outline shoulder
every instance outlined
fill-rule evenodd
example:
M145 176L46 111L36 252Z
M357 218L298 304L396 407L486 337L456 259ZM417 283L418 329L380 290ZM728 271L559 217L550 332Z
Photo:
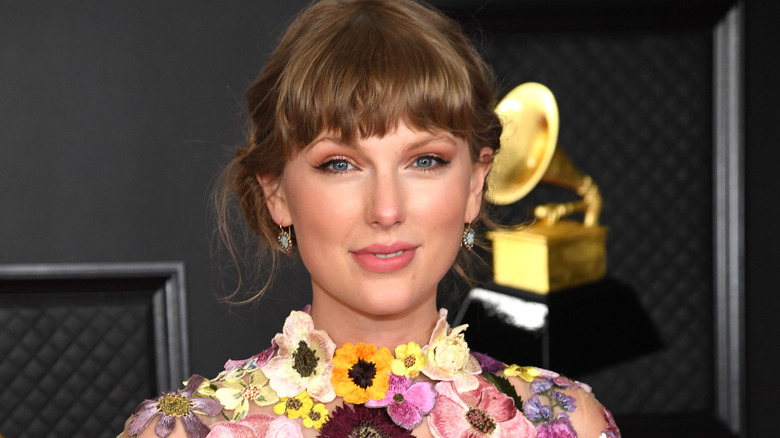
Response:
M609 411L599 403L588 385L540 368L511 365L502 370L496 371L494 375L506 378L512 385L522 401L522 412L535 426L540 437L553 436L591 438L620 438L620 433Z
M194 375L187 381L184 389L164 393L155 398L143 401L133 412L125 424L125 429L119 437L153 437L157 436L172 437L195 437L206 436L210 431L210 426L224 409L223 404L203 393L209 391L211 384L208 380L198 375Z
M153 399L146 400L137 407L126 422L124 431L119 437L136 437L140 438L161 436L176 437L204 437L210 433L216 424L228 420L237 421L247 417L251 409L253 414L258 413L256 407L271 407L266 410L272 413L272 405L280 400L266 384L267 380L259 368L264 357L262 353L249 359L238 361L228 361L225 366L225 370L216 377L210 380L195 374L187 380L183 389L165 393ZM267 419L261 421L268 423Z

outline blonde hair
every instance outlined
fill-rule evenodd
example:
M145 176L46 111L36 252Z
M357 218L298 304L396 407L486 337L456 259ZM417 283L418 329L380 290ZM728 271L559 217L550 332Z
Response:
M292 22L260 74L248 89L249 132L246 145L238 149L234 158L222 172L222 188L216 195L218 230L231 256L236 260L236 246L229 230L227 217L230 191L237 198L246 223L267 250L260 252L270 256L271 271L275 270L279 254L276 243L279 227L271 218L256 174L272 180L281 177L286 162L325 131L338 132L345 140L386 135L401 122L421 130L443 130L468 141L473 161L477 161L482 146L498 150L502 126L494 112L495 96L491 71L465 36L459 25L439 12L410 0L324 0L315 3L305 10ZM453 268L464 278L469 278L460 255ZM269 280L256 296L260 296L269 285Z

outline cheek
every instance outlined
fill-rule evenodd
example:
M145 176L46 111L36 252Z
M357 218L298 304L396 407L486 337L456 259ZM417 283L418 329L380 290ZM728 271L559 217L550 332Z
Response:
M323 254L330 249L334 248L333 242L343 241L346 235L350 230L356 216L354 201L351 202L349 198L327 190L317 190L318 186L313 184L307 189L298 188L295 196L289 198L290 210L295 230L297 244L302 256L306 258L315 257L319 254Z
M459 237L463 230L465 214L467 193L467 187L463 187L459 184L450 184L432 193L422 201L418 211L421 218L428 223L430 228L441 235L446 237L447 241L452 241L459 242Z

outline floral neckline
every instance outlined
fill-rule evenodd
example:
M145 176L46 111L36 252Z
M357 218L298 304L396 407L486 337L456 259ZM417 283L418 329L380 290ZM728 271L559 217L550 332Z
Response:
M573 432L567 414L576 408L575 401L555 388L582 388L589 393L591 388L551 372L531 367L508 366L485 355L470 352L464 337L465 325L450 328L446 320L447 310L442 308L428 344L424 346L411 342L397 346L392 354L388 348L359 343L355 345L347 343L338 349L325 331L315 329L307 307L304 311L293 311L286 320L282 332L274 337L270 348L246 360L226 362L224 371L211 381L198 376L191 377L185 390L166 394L142 404L134 413L129 429L131 435L140 433L155 415L161 417L154 432L164 438L172 432L176 417L181 417L189 438L201 437L274 436L302 437L299 418L304 427L317 429L320 437L411 437L411 430L420 425L426 415L431 433L437 438L449 438L471 433L480 436L533 437L570 435L544 435L552 427ZM496 374L501 371L507 376L517 376L531 383L532 398L524 403L508 380ZM249 414L250 402L263 406L272 406L277 417L261 414ZM223 420L209 430L195 413L213 417L221 413ZM172 401L189 400L187 411L169 409ZM329 412L325 405L340 396L346 404ZM620 432L605 431L601 437L618 437ZM556 406L560 412L553 416Z

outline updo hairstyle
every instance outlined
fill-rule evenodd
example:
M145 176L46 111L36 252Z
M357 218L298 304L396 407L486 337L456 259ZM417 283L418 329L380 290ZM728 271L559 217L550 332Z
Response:
M473 162L479 160L479 151L484 145L498 150L502 126L494 112L495 98L491 71L454 21L437 11L410 0L322 0L307 8L292 22L260 74L247 90L249 125L247 145L237 149L235 157L226 167L222 175L222 191L216 194L218 230L233 259L237 261L234 241L228 228L227 216L230 191L237 198L246 223L270 258L271 271L275 269L279 253L277 239L279 225L274 222L265 204L265 197L255 175L273 179L280 178L287 162L325 131L337 133L346 141L391 133L401 121L415 129L427 131L446 131L468 142ZM464 261L461 254L453 267L457 273L467 279ZM268 287L269 280L257 296ZM482 212L475 222L484 218Z

